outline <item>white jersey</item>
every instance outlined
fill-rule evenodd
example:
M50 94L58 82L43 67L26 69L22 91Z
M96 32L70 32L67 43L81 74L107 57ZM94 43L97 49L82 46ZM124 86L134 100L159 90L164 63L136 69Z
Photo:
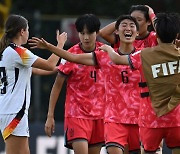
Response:
M32 65L38 57L31 52L27 49L16 45L12 43L3 51L3 52L0 58L0 114L9 114L18 113L21 109L24 103L25 107L25 113L29 114L28 113L28 109L30 104L30 93L31 95L30 83L32 71L31 65L32 67Z

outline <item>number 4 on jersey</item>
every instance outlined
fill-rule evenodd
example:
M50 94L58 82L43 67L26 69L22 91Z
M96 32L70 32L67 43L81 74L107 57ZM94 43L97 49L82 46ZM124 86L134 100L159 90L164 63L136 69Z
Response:
M96 81L96 71L91 71L91 75L90 73L91 78L94 78L95 83Z

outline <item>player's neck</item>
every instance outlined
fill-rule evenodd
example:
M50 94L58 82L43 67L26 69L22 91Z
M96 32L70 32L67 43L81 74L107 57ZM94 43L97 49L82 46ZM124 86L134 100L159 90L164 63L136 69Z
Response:
M19 39L15 39L17 38L13 39L12 38L12 42L17 45L20 46L22 45L22 41Z
M83 52L87 53L95 51L96 47L96 44L95 44L92 46L86 46L88 47L82 45L84 44L80 43L79 43L79 45L82 51L85 51Z
M146 38L146 36L147 38L150 33L149 31L145 31L144 33L140 33L142 34L138 36L137 35L136 40L142 40Z
M135 48L134 48L133 44L121 44L118 50L119 53L124 54L130 54L130 53L134 52Z

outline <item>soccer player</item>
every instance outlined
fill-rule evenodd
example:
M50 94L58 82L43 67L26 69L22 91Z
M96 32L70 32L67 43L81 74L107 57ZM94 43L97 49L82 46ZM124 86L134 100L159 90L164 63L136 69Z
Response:
M180 111L180 87L179 89L180 82L179 77L180 79L180 59L179 61L180 54L179 50L174 43L176 39L180 32L180 18L179 14L170 13L170 14L163 13L159 13L156 18L154 22L155 30L157 34L159 45L155 47L151 48L147 48L139 52L129 56L120 56L114 51L112 47L105 45L100 48L108 52L113 62L116 64L130 65L133 70L139 69L142 77L141 88L141 101L139 121L140 129L140 136L146 153L154 154L163 138L167 146L172 149L172 154L179 154L180 152Z
M53 131L55 127L54 114L55 107L64 81L67 81L66 93L65 110L65 125L64 129L65 135L65 146L68 148L73 149L76 154L99 154L102 146L104 143L104 93L105 93L103 75L101 69L95 66L88 66L74 63L62 60L58 68L59 72L57 76L51 92L49 103L49 107L47 116L47 120L45 126L45 131L48 136L51 136ZM99 47L103 44L95 40L97 36L100 27L100 21L95 15L91 14L85 14L79 17L78 17L75 23L76 29L79 35L80 42L69 49L68 52L75 54L83 54L88 53L95 54L95 52L99 52Z
M134 47L138 49L155 46L157 45L157 41L155 32L154 31L150 31L149 32L148 27L151 26L151 21L153 17L154 16L149 16L149 9L147 6L143 5L132 5L129 11L130 15L136 18L137 21L139 25L139 29L138 34L135 41L133 43ZM117 22L113 22L101 29L100 30L99 35L108 42L111 43L114 48L116 48L120 46L120 40L119 36L116 32L115 23Z
M28 110L30 103L30 80L32 72L32 67L37 68L35 72L39 74L43 74L43 70L48 70L44 72L46 74L53 72L58 61L59 57L55 55L50 56L48 60L43 59L35 55L27 49L20 45L26 44L29 36L29 31L28 22L23 16L17 15L10 15L7 20L5 26L5 33L2 38L0 42L0 130L2 134L3 138L5 142L5 148L6 154L30 154L28 139L29 135L28 118ZM59 47L63 47L64 44L67 38L67 34L63 33L62 36L57 35L59 40L63 40L62 44L61 46L59 41Z
M152 23L155 16L153 9L146 5L132 5L129 11L129 14L134 17L135 17L139 25L139 29L138 34L134 42L133 43L134 47L138 50L148 47L156 46L157 45L157 41L156 34L153 30L149 31L150 26L153 27ZM116 31L115 24L115 22L114 22L110 24L101 29L100 30L99 35L107 41L112 44L113 48L116 48L120 46L120 40L119 36ZM159 149L158 148L159 153L162 153L162 142ZM143 150L142 148L142 152L143 154Z
M93 65L101 69L103 73L104 82L105 88L105 111L104 116L105 126L105 137L106 147L109 154L122 154L125 146L128 145L130 151L138 153L140 150L139 129L138 125L139 105L139 99L138 84L140 80L140 75L138 71L132 71L130 67L128 66L115 65L110 59L107 53L102 51L96 51L92 53L76 54L72 54L62 49L59 49L42 39L34 38L34 45L41 48L46 48L52 51L61 57L70 61L83 64L89 65ZM129 15L124 15L119 18L116 23L116 27L121 39L121 47L116 49L116 52L121 55L129 55L136 52L136 50L132 44L135 39L137 35L138 29L138 24L135 18Z

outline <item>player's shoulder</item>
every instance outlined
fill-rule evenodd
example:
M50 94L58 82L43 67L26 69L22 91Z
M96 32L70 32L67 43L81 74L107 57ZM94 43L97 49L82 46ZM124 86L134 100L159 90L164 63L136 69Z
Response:
M153 38L151 37L156 38L156 32L155 31L151 31L149 34L148 38Z
M132 52L132 56L139 55L141 54L142 50L140 48L139 50L137 49L133 54Z
M104 43L97 41L96 42L96 46L99 47L103 45Z
M156 32L155 31L151 31L150 34L151 35L156 35Z
M68 52L75 53L80 53L81 51L80 44L79 43L74 45L68 49Z
M9 54L10 57L11 55L14 56L12 55L19 53L17 54L25 52L26 48L19 46L13 43L10 43L4 51L3 54Z
M10 43L9 46L16 51L18 52L22 51L20 52L24 52L28 49L27 48L20 46L17 45L13 43Z
M159 47L157 46L152 46L154 47L149 47L142 49L141 54L142 55L148 55L152 54L157 51Z

